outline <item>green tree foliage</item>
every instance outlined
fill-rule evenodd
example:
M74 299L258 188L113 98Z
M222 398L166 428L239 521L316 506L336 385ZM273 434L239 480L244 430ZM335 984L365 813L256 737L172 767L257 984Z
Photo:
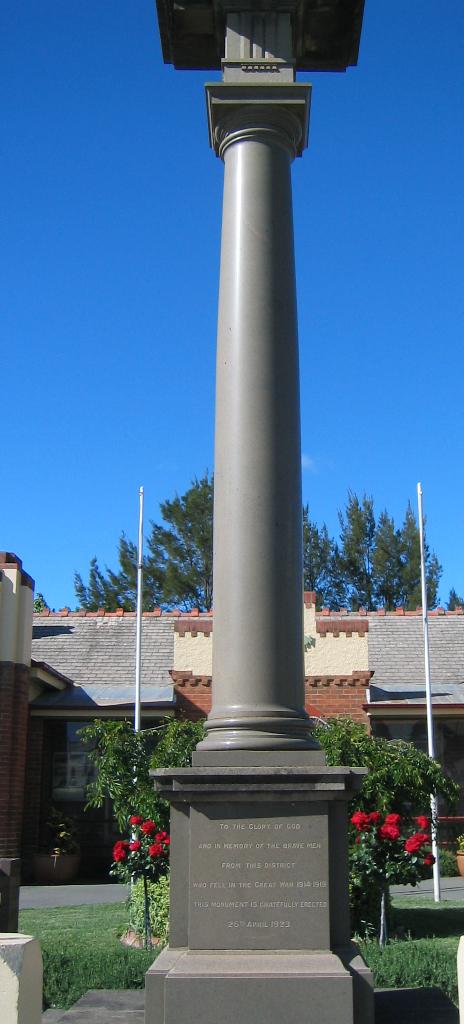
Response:
M111 798L115 818L122 833L126 832L130 816L136 814L156 820L162 828L169 828L169 806L155 792L153 783L149 775L150 767L185 767L191 763L191 754L204 734L203 723L171 718L156 728L134 732L132 722L127 720L115 721L97 719L80 730L80 736L88 748L88 755L96 769L95 779L87 786L87 807L102 807L106 798Z
M351 607L356 608L374 608L374 584L373 565L376 536L376 524L372 497L364 495L362 499L349 490L345 513L339 512L341 548L340 556L342 572L349 585Z
M182 496L161 504L161 514L167 526L152 525L152 533L148 541L151 562L161 574L163 589L163 604L178 605L185 608L196 607L202 610L211 609L213 593L212 564L213 502L213 479L206 474L201 480L194 480L188 491Z
M157 743L151 758L151 769L188 767L191 763L191 756L197 745L204 738L205 732L203 720L195 722L185 719L170 719L159 732Z
M377 521L372 497L365 494L361 498L349 490L345 509L339 512L340 541L331 537L324 522L321 527L311 519L308 506L303 507L304 586L306 590L316 591L318 604L335 609L348 606L354 609L384 607L390 610L401 605L412 610L421 604L419 531L412 508L408 505L402 526L397 528L392 517L384 509ZM201 480L195 479L185 494L161 503L162 525L151 523L144 563L143 608L147 611L157 606L208 609L212 606L213 479L206 474ZM80 606L89 610L125 608L132 611L136 604L137 546L123 534L119 542L119 569L102 572L96 557L92 559L87 584L77 572L74 587ZM428 607L436 606L442 569L435 554L426 546L426 564Z
M40 613L50 608L49 607L42 593L40 592L34 597L33 609L35 613Z
M319 528L315 522L310 519L309 505L303 507L303 555L304 589L308 591L315 591L317 595L318 606L341 607L346 599L346 585L341 573L339 549L337 545L329 535L325 523Z
M447 605L448 610L453 611L460 607L464 607L464 598L458 595L454 587L450 589Z
M349 492L345 511L339 513L341 543L338 570L345 583L348 602L352 609L384 607L390 610L400 606L412 611L421 604L420 549L419 529L409 502L402 526L397 529L392 518L385 509L376 521L373 498L364 494L361 500L354 492ZM442 569L437 557L425 543L426 578L428 607L435 607L438 600L438 590Z
M402 566L401 557L401 531L395 529L394 519L384 510L379 517L375 537L375 543L372 560L373 582L373 590L376 603L380 606L391 609L399 603L398 599L401 591Z
M80 736L88 748L88 755L96 770L95 778L87 787L87 808L101 807L108 796L112 800L114 814L119 828L123 833L127 828L130 816L137 813L148 819L155 816L157 806L153 786L148 774L151 754L156 741L158 729L148 729L135 734L132 722L126 720L116 721L98 719L80 730Z
M398 603L411 610L421 605L421 582L419 530L410 503L408 503L400 536L401 560L401 587ZM435 554L431 554L429 547L425 542L425 557L427 596L428 607L435 607L438 599L438 590L442 569Z
M329 766L348 765L352 767L367 767L369 773L365 776L360 793L353 800L353 807L366 811L395 812L405 816L413 812L422 813L429 807L431 794L436 793L451 810L455 807L460 788L445 772L439 763L409 743L398 741L391 742L370 736L364 726L349 719L339 718L331 720L327 725L320 724L315 727L315 735L325 752Z
M143 593L143 606L145 611L157 606L178 606L186 610L194 606L207 611L212 606L212 563L213 479L207 473L199 480L195 479L185 494L163 502L160 507L163 525L152 523L147 542L147 553L144 558ZM107 569L105 574L100 570L96 556L91 560L88 583L84 583L79 573L74 574L75 592L81 607L90 610L123 608L132 611L136 604L137 546L123 534L119 542L119 571Z

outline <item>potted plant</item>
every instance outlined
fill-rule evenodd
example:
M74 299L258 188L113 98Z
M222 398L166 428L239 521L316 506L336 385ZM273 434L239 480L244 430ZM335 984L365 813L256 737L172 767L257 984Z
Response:
M37 881L43 884L64 883L72 881L77 875L80 864L80 852L76 837L76 829L73 819L53 809L47 824L50 834L49 848L47 852L36 854L34 861L34 874Z
M459 875L464 878L464 834L462 834L457 837L456 842L456 856Z

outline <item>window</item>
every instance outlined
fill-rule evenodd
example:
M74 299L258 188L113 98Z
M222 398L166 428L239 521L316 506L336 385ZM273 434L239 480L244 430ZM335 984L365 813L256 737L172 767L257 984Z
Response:
M66 722L60 724L59 734L52 757L52 800L64 802L83 802L86 798L86 787L93 779L95 775L95 770L88 757L87 752L78 733L83 726L85 722Z

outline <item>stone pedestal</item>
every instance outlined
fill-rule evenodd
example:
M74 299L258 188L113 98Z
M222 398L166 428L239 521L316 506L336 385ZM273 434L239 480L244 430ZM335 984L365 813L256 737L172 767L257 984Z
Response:
M279 1020L309 1024L373 1024L372 977L350 939L347 864L347 802L362 782L363 770L312 765L259 766L259 753L249 767L202 766L154 773L157 790L171 802L171 835L172 839L170 944L146 975L146 1024L180 1024L200 1020L208 1024L221 1020L244 1024L265 1024Z
M19 858L0 858L0 932L8 933L17 932L18 928L19 902L20 876L20 867L21 863Z
M0 933L0 1004L2 1024L40 1024L42 1017L42 959L39 944L35 938L25 935Z

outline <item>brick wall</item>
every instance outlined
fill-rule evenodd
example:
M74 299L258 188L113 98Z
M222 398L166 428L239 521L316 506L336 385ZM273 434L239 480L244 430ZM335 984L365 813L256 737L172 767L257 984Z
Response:
M373 672L367 671L359 671L347 676L310 676L305 679L305 706L309 714L324 718L347 717L369 726L369 719L363 707L366 702L366 691Z
M15 857L20 855L24 793L28 716L29 668L10 662L0 662L0 857Z
M194 676L192 672L180 672L173 670L171 674L175 687L177 700L176 709L176 717L185 717L195 720L206 717L211 709L212 697L210 676Z
M25 788L23 822L22 839L22 855L28 866L33 854L38 851L39 843L43 757L44 729L44 721L37 718L30 718L29 722L28 737L27 760L25 775Z
M307 676L305 682L305 706L309 715L327 718L346 716L369 725L368 717L362 707L366 702L366 692L372 673L368 671L360 671L342 676ZM180 715L196 719L207 716L211 707L211 676L196 676L191 672L180 672L172 671L171 675L174 681L177 697L177 710Z

